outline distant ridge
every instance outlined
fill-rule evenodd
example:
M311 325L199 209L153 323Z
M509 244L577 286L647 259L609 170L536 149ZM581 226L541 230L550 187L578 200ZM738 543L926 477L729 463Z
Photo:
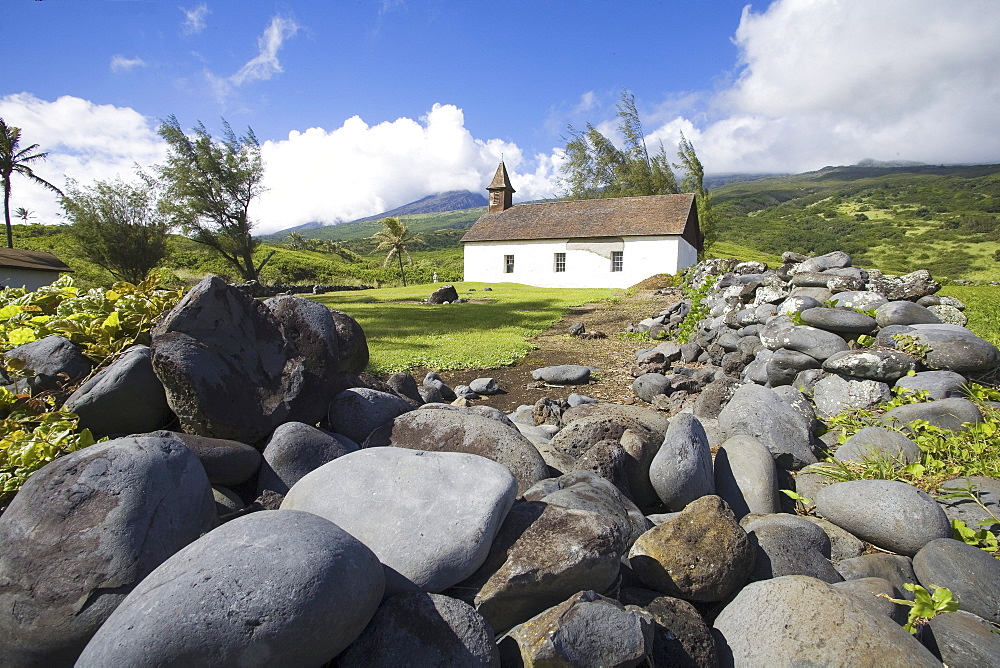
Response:
M327 225L315 221L279 230L264 236L262 238L275 239L283 238L292 232L300 232L328 227L375 221L388 217L395 217L463 210L486 206L487 200L484 195L468 191L457 190L433 194L393 209L370 216L348 221Z

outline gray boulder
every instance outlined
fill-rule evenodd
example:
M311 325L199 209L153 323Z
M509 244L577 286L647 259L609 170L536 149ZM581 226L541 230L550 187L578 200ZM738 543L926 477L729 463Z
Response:
M257 472L261 464L261 455L257 450L246 444L226 439L218 439L162 430L147 434L146 436L180 440L198 459L204 468L210 483L214 485L234 486L246 482Z
M369 547L386 567L386 592L420 591L439 592L466 578L482 565L497 531L516 496L516 481L505 467L482 457L462 453L414 451L396 448L372 448L351 453L326 464L303 477L287 492L281 510L305 510L334 522Z
M69 665L128 593L166 559L216 525L216 510L209 482L198 459L176 439L131 437L94 445L53 461L31 476L0 518L0 606L8 613L0 615L0 654L8 665Z
M169 408L163 386L154 373L149 346L137 345L130 348L121 356L77 389L65 402L64 407L80 417L80 428L89 428L96 437L118 434L142 433L160 429L173 419L173 414Z
M423 388L430 390L432 392L436 391L440 394L440 398L432 399L422 392L421 395L427 403L432 403L440 401L452 401L456 398L456 394L443 380L436 372L428 372L423 380L422 384Z
M895 327L883 329L876 338L878 345L899 348L907 343L907 337L914 339L918 345L928 346L930 350L924 356L927 366L933 369L950 370L963 375L993 370L1000 362L1000 351L991 343L980 338L966 328L948 324L917 324L899 328Z
M838 448L833 457L840 461L861 461L875 457L885 458L897 462L900 466L921 461L922 452L916 443L900 432L880 427L865 427L857 432Z
M630 610L614 599L601 596L592 591L583 591L510 630L500 643L501 652L506 665L545 666L633 666L641 664L649 653L653 637L653 623L650 615L638 610Z
M164 316L152 330L153 367L165 388L169 405L180 421L183 432L256 444L288 417L292 403L304 388L305 368L303 359L284 338L276 318L266 306L228 285L218 277L210 276L191 289L174 309Z
M285 340L290 342L303 357L305 376L303 389L293 401L287 420L315 424L325 417L329 401L347 385L346 374L341 372L339 336L331 311L318 302L288 295L268 299L264 303L278 321Z
M346 436L356 442L361 443L376 429L391 422L399 416L414 409L410 404L396 395L367 388L349 388L338 394L329 404L328 421L333 430Z
M600 513L538 502L522 502L512 508L494 541L487 560L477 573L456 587L455 592L474 592L474 605L498 632L506 631L580 591L606 592L616 582L627 542L618 522Z
M951 525L944 512L933 498L911 485L902 482L881 480L859 480L835 483L819 490L814 500L819 514L858 537L883 549L909 556L916 554L921 548L932 540L951 536Z
M876 270L869 270L868 289L880 292L891 300L911 300L935 293L940 289L941 285L933 280L928 270L922 269L902 276L884 275Z
M906 584L919 584L913 570L912 561L909 557L901 555L878 553L873 553L842 560L836 563L837 570L844 576L845 580L854 580L875 577L887 580L900 592L902 598L909 600L914 600L914 594L905 588Z
M880 328L892 325L909 325L916 324L941 323L940 319L933 313L924 307L909 301L891 301L877 308L875 318Z
M748 584L720 613L713 626L722 666L749 666L766 664L772 666L823 665L831 664L846 665L941 666L936 658L912 636L889 618L872 611L853 596L815 578L797 574Z
M977 406L972 402L966 399L957 397L912 404L904 404L885 413L880 420L887 425L897 427L904 427L916 420L925 420L935 426L954 431L964 430L965 423L980 423L984 419Z
M399 416L388 425L374 433L368 442L369 446L391 445L400 448L423 451L457 452L478 455L502 464L514 475L520 493L548 476L547 466L538 449L515 428L483 415L450 410L432 410L425 407Z
M808 422L771 390L757 385L745 385L739 388L719 415L719 425L726 439L736 435L747 435L756 438L770 450L778 466L787 469L797 469L818 461L811 447L811 434Z
M416 381L411 374L404 372L399 372L392 375L386 380L386 384L391 388L394 393L408 402L413 408L420 407L424 402L419 390Z
M729 437L718 449L714 462L715 493L727 503L737 520L750 513L768 514L778 512L780 508L776 466L769 450L756 438L744 435Z
M895 383L895 387L916 392L926 392L929 399L940 399L965 396L964 388L968 382L966 378L960 374L950 371L937 370L939 371L923 371L910 376L900 377Z
M911 356L898 350L880 349L853 350L835 354L824 361L823 365L824 370L841 375L864 380L871 380L890 384L904 377L908 373L916 368L916 360Z
M677 598L664 596L652 590L630 587L621 589L618 599L627 606L634 606L649 614L654 622L652 645L649 655L651 666L682 666L686 668L717 668L718 662L714 639L703 618L692 604Z
M937 316L940 322L952 324L960 326L966 326L969 320L968 316L964 314L961 310L949 305L942 304L938 305L933 305L928 307L928 311Z
M45 391L54 391L64 386L72 384L84 378L91 372L92 364L83 354L80 348L64 337L55 334L47 337L18 346L4 353L3 357L8 360L16 360L23 364L23 369L33 373L27 380L28 387L33 394Z
M831 563L831 541L825 532L818 526L800 517L784 513L778 514L748 516L740 523L756 548L753 571L750 576L750 580L760 580L789 575L808 575L832 584L844 580Z
M754 548L745 531L740 527L725 502L716 496L704 496L690 503L678 516L651 529L638 538L629 553L629 563L633 572L645 586L665 594L691 601L722 601L745 582L753 568Z
M360 374L366 369L369 361L369 350L366 337L362 328L353 317L339 310L329 309L338 336L338 350L340 370L350 374Z
M589 382L592 369L591 367L578 365L556 365L558 366L543 367L532 371L532 379L539 380L548 383L558 385L581 385Z
M821 362L838 352L848 350L848 344L839 334L809 326L796 326L789 330L782 340L784 348L801 352L806 354Z
M961 667L988 666L995 663L1000 653L1000 635L992 625L976 615L960 610L953 613L940 614L931 619L925 633L928 646L940 656L943 663L948 666Z
M700 418L714 419L718 417L723 408L730 400L742 383L735 378L724 376L709 383L698 396L693 407L693 414Z
M914 573L921 584L930 590L931 586L948 588L955 596L961 609L994 623L1000 623L1000 561L990 554L976 547L948 537L931 541L922 547L913 558Z
M268 440L263 452L263 463L258 477L257 494L268 490L283 495L287 494L288 490L305 475L327 463L359 449L357 444L346 437L324 431L300 422L288 422L278 427Z
M830 253L805 259L792 269L789 273L793 275L806 272L821 272L836 268L851 267L851 257L842 251L834 251Z
M888 301L885 296L878 292L866 291L843 291L837 293L833 298L837 306L851 308L863 311L866 310L875 310Z
M969 490L978 499L979 503L965 495L952 498L937 498L950 520L959 520L965 522L968 527L975 529L985 527L995 532L1000 532L1000 523L995 518L1000 516L1000 479L983 476L970 476L946 481L940 486L944 493ZM987 508L981 508L980 503Z
M632 388L634 394L639 398L647 403L653 403L654 399L657 395L670 394L673 390L670 379L662 374L658 373L646 373L638 377L633 381Z
M888 599L903 599L902 595L898 589L885 579L876 577L870 577L832 583L834 587L840 591L854 596L874 613L886 616L901 625L907 623L909 607L896 603Z
M356 539L332 523L309 513L289 511L262 511L233 520L175 554L134 589L90 642L76 665L83 667L158 665L209 665L228 666L321 665L346 647L360 634L375 612L383 593L383 572L374 554Z
M712 457L706 433L697 418L689 414L679 414L672 419L662 444L653 458L649 471L650 480L658 496L669 511L680 511L689 503L699 497L716 493L713 475Z
M823 518L816 517L811 515L798 515L798 517L814 524L824 531L830 540L830 559L835 565L844 560L862 555L866 549L865 543L845 530Z
M494 395L501 392L500 383L493 378L477 378L470 382L469 388L474 392L481 395Z
M448 284L441 287L432 292L428 299L428 303L437 305L456 302L459 298L456 288L452 285Z
M821 365L816 359L805 353L783 348L774 351L765 364L765 371L768 385L773 387L791 384L799 373L806 369L817 368Z
M836 375L829 375L819 380L813 387L813 399L819 417L829 417L847 410L871 409L890 399L891 393L888 384L873 380L857 380Z
M499 654L494 639L494 632L486 620L465 602L439 594L417 593L405 593L390 597L384 601L362 634L337 658L336 665L341 668L394 668L401 665L426 666L468 666L469 668L499 666Z
M869 334L878 327L878 323L872 317L848 308L813 308L802 311L801 318L806 324L829 331L856 334Z

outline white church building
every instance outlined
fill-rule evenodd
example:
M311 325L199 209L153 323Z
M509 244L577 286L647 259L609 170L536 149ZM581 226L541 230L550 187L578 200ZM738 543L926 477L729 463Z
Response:
M490 283L511 282L543 287L627 288L655 274L674 273L696 263L702 241L694 194L679 194L565 201L512 205L513 189L502 161L490 185L488 211L464 234L464 280Z

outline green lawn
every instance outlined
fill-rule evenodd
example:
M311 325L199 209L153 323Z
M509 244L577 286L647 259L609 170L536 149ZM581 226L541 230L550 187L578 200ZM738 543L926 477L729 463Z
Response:
M356 319L365 331L371 353L370 372L379 374L392 373L418 367L435 369L492 368L513 364L532 349L529 338L543 331L562 318L566 309L591 302L613 299L623 293L619 289L549 289L510 283L489 284L460 282L454 284L461 297L490 299L496 301L436 306L401 302L425 299L439 284L425 284L414 286L319 295L311 298L329 307L344 311Z

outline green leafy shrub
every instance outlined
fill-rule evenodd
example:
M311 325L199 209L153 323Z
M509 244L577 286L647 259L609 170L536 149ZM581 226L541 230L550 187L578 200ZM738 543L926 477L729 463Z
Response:
M895 603L909 607L908 622L902 627L912 634L916 634L921 626L925 625L933 618L939 614L958 611L959 607L958 602L954 600L953 594L948 588L929 585L933 592L933 594L919 584L909 583L904 583L904 588L914 593L914 600L897 599L882 595L881 596Z

